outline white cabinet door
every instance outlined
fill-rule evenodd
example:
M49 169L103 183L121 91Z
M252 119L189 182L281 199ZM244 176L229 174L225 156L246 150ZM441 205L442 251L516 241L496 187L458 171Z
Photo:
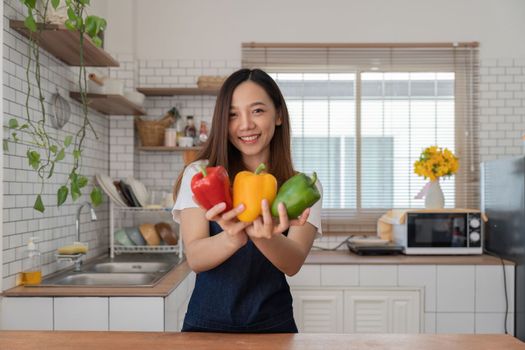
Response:
M164 297L111 297L109 301L109 330L114 331L164 331Z
M55 322L54 327L55 330L75 330L98 331L106 331L109 329L108 306L108 297L54 297L54 318Z
M185 303L179 308L177 315L178 327L177 331L180 331L182 328L184 321L185 316L188 308L189 299L187 299Z
M164 305L165 315L165 331L180 331L181 325L179 321L179 311L184 305L187 301L188 297L188 290L190 279L189 275L179 284L175 290L168 295L165 299Z
M344 291L344 333L420 333L420 290L381 290L359 289L348 289Z
M475 313L498 313L513 312L514 308L514 266L507 265L504 272L502 266L497 265L493 266L485 265L476 265L475 286L476 295L475 298ZM506 301L508 299L508 308Z
M304 264L301 268L299 272L295 275L291 277L287 276L287 280L290 286L321 286L321 265L310 265Z
M0 329L5 330L53 330L53 297L1 297L0 320Z
M294 317L297 325L300 332L305 333L341 333L343 330L343 292L338 290L308 290L294 289L292 291L293 299Z
M437 265L437 297L436 309L438 313L475 313L475 265Z

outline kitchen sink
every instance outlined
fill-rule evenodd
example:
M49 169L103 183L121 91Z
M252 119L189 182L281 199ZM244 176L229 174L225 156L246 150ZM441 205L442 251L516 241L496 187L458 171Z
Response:
M42 281L44 285L50 284L60 286L68 285L77 286L81 285L84 286L151 286L164 275L156 273L98 273L78 272L75 273L46 281Z
M123 254L111 259L106 256L93 259L81 267L81 271L77 272L70 269L58 272L44 278L41 284L36 286L71 286L76 287L80 286L95 287L150 287L154 285L159 281L173 268L181 262L177 255L173 254Z
M122 273L141 272L145 273L158 272L166 272L173 266L167 262L105 262L103 263L98 263L92 266L91 269L92 271L104 273Z

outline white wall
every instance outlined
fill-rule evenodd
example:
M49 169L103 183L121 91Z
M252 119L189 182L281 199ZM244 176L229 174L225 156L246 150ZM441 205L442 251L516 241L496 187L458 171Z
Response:
M106 46L110 51L120 53L133 53L137 59L240 59L240 43L249 41L264 42L432 42L477 41L481 43L481 58L510 58L525 57L525 46L521 37L525 31L525 0L326 0L321 2L314 0L220 0L132 0L97 0L97 9L104 10L109 22ZM106 1L106 7L98 4Z

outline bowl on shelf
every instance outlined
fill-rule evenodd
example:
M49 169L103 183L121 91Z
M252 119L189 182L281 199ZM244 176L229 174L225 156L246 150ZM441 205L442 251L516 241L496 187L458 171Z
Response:
M120 228L114 232L114 239L115 243L116 243L123 246L133 246L135 245L132 241L128 236L125 230L126 229Z
M145 95L137 91L128 91L124 93L124 96L130 101L135 104L139 106L143 106Z
M166 244L167 245L177 245L178 241L178 238L171 225L165 222L160 222L162 223L158 223L154 226L157 232L162 239Z
M139 229L141 234L149 246L156 246L160 245L161 241L160 237L155 228L155 226L156 225L147 223L139 226Z
M193 138L191 137L179 137L178 140L179 146L182 147L192 147L193 145Z
M147 245L147 244L138 227L126 227L125 230L129 238L135 245L139 246L143 246Z
M124 85L122 81L121 80L111 79L106 79L104 82L103 89L104 93L110 95L123 95L123 89Z
M104 85L100 85L90 79L87 82L87 87L88 93L100 94L104 94Z

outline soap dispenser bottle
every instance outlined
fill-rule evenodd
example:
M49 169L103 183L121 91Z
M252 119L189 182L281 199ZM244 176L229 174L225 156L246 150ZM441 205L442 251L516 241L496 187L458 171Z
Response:
M37 248L35 242L37 238L33 237L28 240L26 257L24 260L25 265L22 273L21 280L22 285L36 285L40 284L42 279L41 258L41 252Z

